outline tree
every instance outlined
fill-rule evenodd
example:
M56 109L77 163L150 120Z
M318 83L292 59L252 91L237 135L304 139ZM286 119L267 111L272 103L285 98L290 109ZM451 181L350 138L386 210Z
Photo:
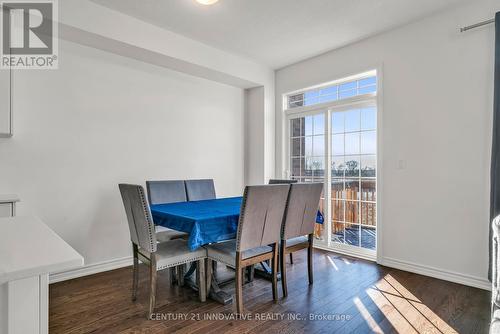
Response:
M354 160L351 160L346 162L347 170L352 171L354 171L358 166L358 162Z

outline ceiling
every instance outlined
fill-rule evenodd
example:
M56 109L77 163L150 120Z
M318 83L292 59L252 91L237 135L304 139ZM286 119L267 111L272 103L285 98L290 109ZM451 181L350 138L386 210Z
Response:
M277 69L308 58L410 22L468 0L222 0L211 6L200 5L193 0L91 0L94 2L209 45L229 52L247 57Z

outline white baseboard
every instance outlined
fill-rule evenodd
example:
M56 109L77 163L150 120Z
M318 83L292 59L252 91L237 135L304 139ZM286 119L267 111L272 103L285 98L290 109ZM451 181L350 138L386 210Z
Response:
M49 284L63 281L80 277L95 274L102 272L108 271L132 265L133 263L132 256L97 263L88 265L72 270L50 274L49 279Z
M381 265L406 271L436 278L464 285L491 291L491 283L486 279L478 277L445 270L423 265L413 263L392 258L384 257L381 260L377 261Z
M357 248L359 247L349 247L332 249L319 243L315 243L313 246L314 248L321 249L327 251L358 258L374 262L376 262L376 256L370 253L363 250L364 249L358 250Z

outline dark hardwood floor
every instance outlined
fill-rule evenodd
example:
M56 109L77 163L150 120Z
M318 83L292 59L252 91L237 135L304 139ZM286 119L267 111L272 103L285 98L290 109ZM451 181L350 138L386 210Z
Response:
M490 292L380 266L370 262L316 250L314 257L315 283L309 287L307 279L306 252L294 253L294 265L288 265L288 297L273 304L270 282L258 278L244 286L243 293L247 319L232 319L234 305L223 306L211 300L200 304L196 292L185 287L170 286L166 272L162 272L158 279L157 308L157 320L146 320L146 314L148 299L148 277L145 268L141 268L138 299L134 304L131 300L131 267L125 268L50 285L50 333L237 333L405 333L488 333ZM229 284L223 287L230 293L234 292L233 285ZM220 274L229 274L221 267Z

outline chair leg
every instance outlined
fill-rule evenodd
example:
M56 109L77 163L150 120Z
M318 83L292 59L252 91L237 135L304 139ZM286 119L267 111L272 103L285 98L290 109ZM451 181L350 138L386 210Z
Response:
M133 244L133 272L132 293L132 301L136 301L137 297L138 279L139 271L138 264L139 266L138 255L138 249L137 245Z
M278 261L278 245L276 242L273 246L273 250L272 269L272 284L273 300L276 301L278 300L277 281Z
M199 298L201 302L205 302L206 300L207 291L206 282L205 263L205 259L203 259L197 261L197 270L196 268L197 274L197 281L199 293Z
M236 266L235 270L236 280L235 284L236 296L236 305L237 313L240 314L243 312L243 306L242 291L243 281L242 283L243 277L243 269L241 266L241 256L240 252L236 252Z
M177 281L179 286L184 286L184 281L185 269L185 265L183 264L178 266L177 267Z
M309 284L313 284L313 234L309 234L308 256L308 272Z
M289 253L290 263L293 264L293 254L291 253Z
M282 239L281 243L280 256L280 261L281 269L280 267L281 279L282 287L283 297L287 297L288 293L287 292L286 269L286 252L285 254L286 246L286 241Z
M168 269L169 273L170 281L170 285L173 286L177 281L177 269L176 267L172 267Z
M255 272L255 265L251 265L247 267L248 282L252 282L254 280Z
M217 268L218 266L216 261L211 260L212 264L211 267L212 265L212 272L216 274L217 272Z
M205 280L206 278L206 285L205 283L206 289L206 291L207 297L210 293L211 287L212 273L213 267L213 263L216 262L208 258L207 258L203 261L205 261L205 265L206 275Z
M156 259L155 254L151 254L150 265L150 301L148 319L151 319L152 313L154 312L156 301L156 290L157 272Z

